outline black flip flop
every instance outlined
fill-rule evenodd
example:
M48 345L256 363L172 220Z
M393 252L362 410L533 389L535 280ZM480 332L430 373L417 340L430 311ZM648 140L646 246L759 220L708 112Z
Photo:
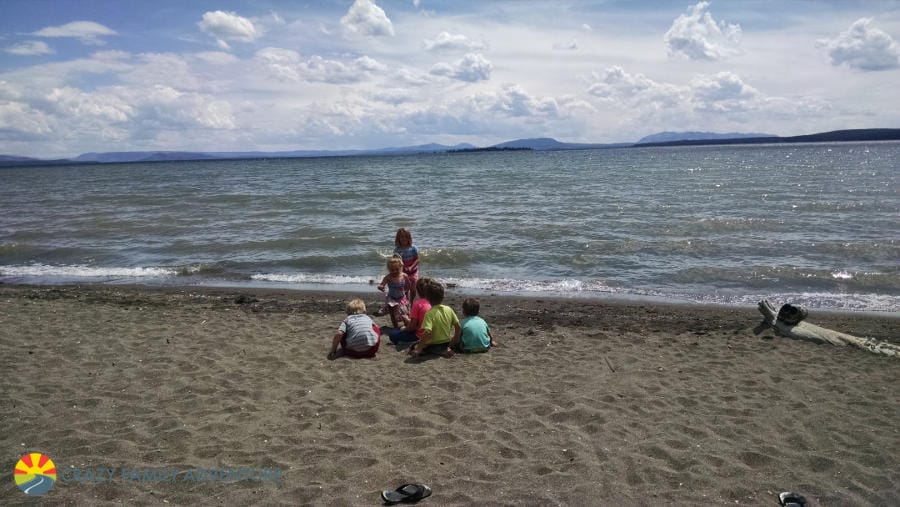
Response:
M799 494L790 492L782 492L779 496L779 502L781 506L786 507L806 507L809 505L807 499L803 496Z
M431 495L432 491L427 485L421 484L404 484L393 490L383 490L381 494L382 498L386 504L391 505L399 503L415 503Z

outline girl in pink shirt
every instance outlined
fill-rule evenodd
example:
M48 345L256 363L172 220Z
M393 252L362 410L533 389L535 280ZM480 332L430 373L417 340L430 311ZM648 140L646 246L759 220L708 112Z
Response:
M412 305L409 315L403 317L404 323L402 327L392 330L388 335L391 342L396 344L414 342L422 338L422 332L421 325L425 315L431 308L430 302L426 299L427 293L427 289L432 279L426 277L418 280L416 287L419 297Z

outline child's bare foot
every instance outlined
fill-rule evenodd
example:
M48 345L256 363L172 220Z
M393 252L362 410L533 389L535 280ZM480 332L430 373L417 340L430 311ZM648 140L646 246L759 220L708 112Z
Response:
M449 358L453 357L454 353L455 352L451 349L449 347L446 351L441 354L444 358Z

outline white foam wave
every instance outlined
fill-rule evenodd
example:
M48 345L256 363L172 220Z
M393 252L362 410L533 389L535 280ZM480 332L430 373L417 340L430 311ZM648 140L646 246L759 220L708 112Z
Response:
M702 293L671 293L631 288L611 287L598 280L536 280L447 277L438 277L439 282L454 288L479 292L527 294L554 294L590 297L608 295L616 297L632 297L661 299L704 304L711 303L730 305L754 305L762 299L768 299L776 304L791 303L813 308L856 311L900 312L900 297L893 295L865 293L793 292L760 294L717 291ZM140 278L153 284L153 278L162 281L178 275L179 269L164 267L99 267L79 265L56 265L33 264L0 266L0 277L14 277L55 280L61 279L107 281L113 282L117 279ZM367 286L380 279L363 275L344 275L305 273L261 273L250 276L253 281L304 285L309 284L355 286ZM191 267L189 272L198 272ZM207 283L215 281L211 277ZM836 272L836 277L843 272Z
M154 267L134 267L130 268L120 267L98 267L79 265L56 265L34 264L26 265L0 266L0 276L45 277L97 278L120 277L164 277L176 274L176 270L170 268Z
M374 280L372 277L343 275L315 274L302 273L286 274L255 274L250 277L254 280L284 283L303 283L336 284L343 285L352 284L367 284Z
M682 295L684 299L698 303L714 303L718 304L755 306L759 301L766 299L773 303L776 307L782 304L789 303L811 308L845 311L866 311L894 313L900 310L900 297L880 294L860 293L793 292L789 293L727 295L717 294L695 295L690 296Z
M846 271L838 271L840 272L835 272L831 274L832 277L836 279L847 280L852 279L853 275Z
M568 293L579 292L616 292L618 291L598 281L584 281L572 279L542 281L538 280L466 278L451 278L439 278L439 281L445 284L463 288L491 291L514 292Z
M598 281L584 281L571 279L542 281L511 279L437 277L438 281L451 287L484 291L513 292L566 293L593 292L618 292L618 291ZM300 273L266 273L251 275L252 280L284 283L346 285L368 284L378 281L378 278L359 275L343 275Z

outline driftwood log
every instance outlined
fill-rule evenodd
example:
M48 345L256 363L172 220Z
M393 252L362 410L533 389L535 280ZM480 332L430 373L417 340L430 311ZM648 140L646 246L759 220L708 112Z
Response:
M807 340L819 343L828 343L839 346L849 345L875 353L896 357L900 357L900 346L870 338L862 338L824 328L802 321L794 325L788 324L778 319L778 311L767 300L759 301L758 308L764 317L764 321L754 330L758 334L770 326L779 335L797 339Z

